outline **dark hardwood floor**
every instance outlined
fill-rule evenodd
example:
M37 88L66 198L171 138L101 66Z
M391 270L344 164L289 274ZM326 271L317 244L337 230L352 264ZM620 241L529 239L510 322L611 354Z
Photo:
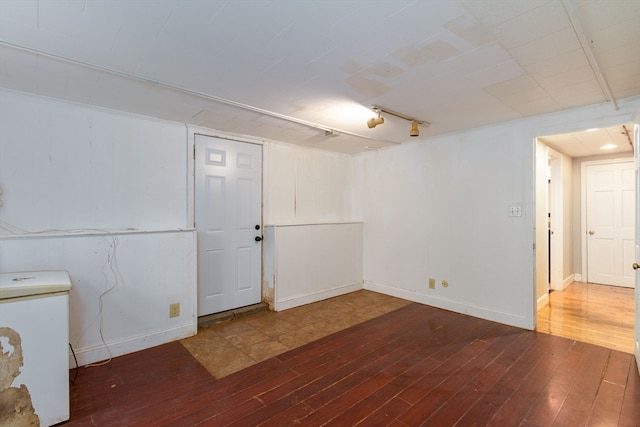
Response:
M217 380L213 377L177 342L117 358L105 366L81 369L71 394L71 418L64 426L257 426L318 425L465 426L638 426L640 418L640 379L633 355L547 334L523 330L418 304L411 304L394 311L320 339Z

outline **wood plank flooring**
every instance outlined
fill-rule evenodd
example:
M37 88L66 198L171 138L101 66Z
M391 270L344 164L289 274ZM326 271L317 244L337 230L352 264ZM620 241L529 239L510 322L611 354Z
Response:
M580 282L574 282L564 290L552 292L549 296L549 304L538 311L537 326L538 331L603 346L633 354L634 350L635 294L635 289Z
M637 426L640 419L640 377L631 354L537 332L524 330L412 303L396 310L324 337L217 380L178 342L117 358L105 366L82 369L71 394L71 419L64 426L285 426L289 425L388 426L483 426Z

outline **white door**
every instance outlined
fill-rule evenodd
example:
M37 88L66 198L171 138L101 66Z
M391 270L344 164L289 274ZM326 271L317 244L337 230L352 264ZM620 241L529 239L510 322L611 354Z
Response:
M195 221L198 237L198 315L201 316L259 303L261 296L262 176L262 146L200 135L196 135L195 146Z
M636 192L636 204L635 257L635 261L633 265L635 272L635 347L636 367L640 373L640 286L638 282L640 281L640 224L640 152L637 145L640 140L640 124L634 124L634 151L635 179L636 187L639 191Z
M633 287L635 281L632 266L635 256L635 177L634 162L624 162L588 165L586 171L587 278L588 282L610 285Z
M549 218L549 273L550 289L555 290L563 290L564 268L563 262L564 230L563 182L562 161L562 157L554 151L549 148L549 169L550 175L548 204Z

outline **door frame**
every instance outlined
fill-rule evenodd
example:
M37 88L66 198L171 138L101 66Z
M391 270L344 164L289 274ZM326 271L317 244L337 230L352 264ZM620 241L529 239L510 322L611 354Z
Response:
M261 192L261 223L264 230L266 203L265 205L264 190L266 188L267 170L267 166L268 146L264 140L247 136L236 136L223 134L215 132L210 129L195 126L185 125L187 136L186 152L187 164L187 180L186 184L187 190L187 196L185 202L187 207L186 211L187 213L186 224L190 224L190 230L196 231L195 222L195 182L196 178L195 163L195 141L197 135L262 146L262 169ZM262 249L261 259L261 298L264 299L264 245L261 245ZM192 303L198 308L198 290L197 285L192 294ZM196 283L198 283L197 259L196 261ZM196 308L196 317L200 316ZM196 257L199 256L196 249Z
M537 129L531 136L531 151L533 164L531 170L530 180L533 205L533 215L531 227L533 244L532 268L533 272L533 279L531 283L530 305L532 312L532 329L537 329L538 311L548 300L548 293L546 301L538 301L538 284L539 274L544 273L538 266L540 256L547 256L546 251L541 251L541 245L545 245L547 241L547 233L540 233L539 227L546 223L547 218L540 218L540 204L545 202L541 198L539 185L543 185L537 177L540 169L539 160L537 153L537 143L547 135L554 135L578 131L595 127L604 127L615 126L631 122L640 125L640 114L635 110L631 112L621 112L617 114L587 118L581 117L569 117L563 122ZM640 373L640 275L638 273L636 283L636 344L637 348L636 355L638 362L638 369ZM579 273L574 262L573 273L576 281L584 281L585 277L579 277L586 266L586 261L580 256L582 265ZM576 209L574 209L569 223L563 225L572 228L576 226L576 222L584 220L576 218ZM572 232L570 241L565 243L573 246L574 261L578 250L575 236ZM571 181L574 181L577 167L572 169ZM636 189L636 197L640 197L640 189ZM544 179L544 186L548 189L548 183ZM572 198L576 190L574 186L572 190ZM581 242L581 250L586 246ZM640 233L640 226L636 232ZM640 244L639 237L636 244ZM582 222L580 226L584 229ZM640 139L640 135L635 138ZM545 165L547 160L545 156Z
M587 161L581 163L581 216L580 222L581 252L582 267L580 272L582 281L587 282L589 281L588 272L587 237L587 211L586 200L587 194L586 171L587 167L591 166L622 163L633 163L633 157L628 157L624 158L619 158L599 160ZM636 187L636 197L638 197L638 190Z
M564 256L563 252L564 244L564 185L563 178L562 155L548 147L547 151L550 165L550 177L551 183L548 196L550 202L547 210L551 213L551 226L552 234L550 237L550 245L551 251L550 255L551 265L549 273L551 279L549 285L551 290L563 290L565 286L563 274L564 268Z
M640 187L640 151L637 146L640 142L640 111L634 121L634 139L635 143L634 148L634 166L636 170L636 221L635 240L636 257L635 262L640 263ZM635 350L636 368L640 374L640 270L635 270Z

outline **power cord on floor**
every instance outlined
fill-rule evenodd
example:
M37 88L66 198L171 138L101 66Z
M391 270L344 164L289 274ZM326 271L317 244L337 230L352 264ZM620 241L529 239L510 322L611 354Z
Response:
M74 350L71 344L72 343L69 343L69 347L73 356L75 363L75 372L73 378L70 377L69 379L72 384L75 384L75 382L78 376L79 372L79 368L77 358Z

